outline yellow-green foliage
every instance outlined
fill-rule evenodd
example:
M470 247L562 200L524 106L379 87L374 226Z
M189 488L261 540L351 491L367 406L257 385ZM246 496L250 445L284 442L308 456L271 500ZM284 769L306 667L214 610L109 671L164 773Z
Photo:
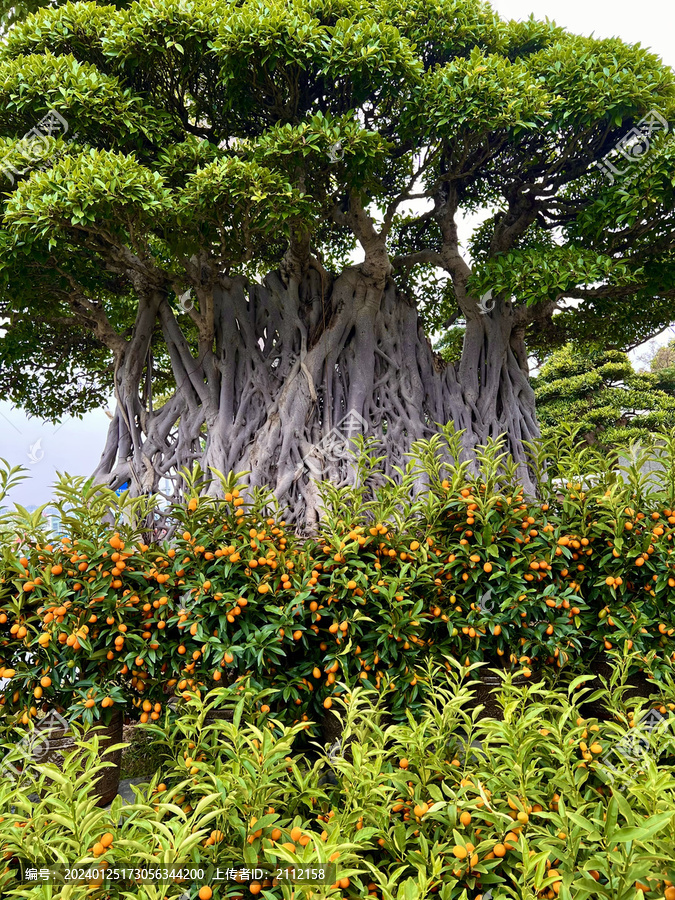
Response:
M135 801L124 805L118 797L109 810L97 809L88 788L96 774L95 761L72 758L62 773L50 766L27 766L16 782L0 781L0 839L6 860L0 883L2 895L44 900L196 898L200 889L211 886L215 900L252 895L248 887L213 883L208 867L315 866L332 860L338 869L328 884L290 887L264 882L261 895L271 900L337 900L341 898L474 900L491 890L494 898L657 900L675 879L675 788L672 733L651 734L648 753L623 761L613 749L640 729L640 711L607 724L581 718L577 705L584 688L574 684L553 692L541 686L515 687L506 682L502 694L504 721L476 722L469 691L455 668L449 675L428 670L434 688L418 721L386 725L371 693L361 688L346 692L338 707L344 719L346 755L299 753L300 726L289 729L261 712L261 696L247 688L235 708L232 689L219 689L202 699L192 698L175 726L152 726L157 740L164 742L166 760L149 784L134 788ZM205 876L185 884L132 884L95 887L19 886L14 879L19 858L30 864L90 867L106 862L111 868L204 867ZM204 714L216 705L234 707L234 720L207 724ZM672 679L667 698L675 701ZM332 767L332 783L324 777Z

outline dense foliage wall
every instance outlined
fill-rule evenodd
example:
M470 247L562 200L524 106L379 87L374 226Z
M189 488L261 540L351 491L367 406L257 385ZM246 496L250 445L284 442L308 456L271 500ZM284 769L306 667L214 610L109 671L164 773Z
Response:
M114 527L104 521L116 495L99 487L64 484L61 489L65 534L49 537L24 517L20 546L4 545L0 592L0 675L7 679L0 702L5 716L25 722L52 705L88 722L123 705L144 719L157 719L170 696L247 678L268 692L267 706L292 720L317 720L349 684L362 682L382 693L395 716L418 708L426 696L425 664L486 661L529 675L538 667L555 672L613 650L636 652L639 664L668 666L675 649L674 470L675 438L665 432L657 453L665 469L651 486L638 457L621 471L617 459L578 448L573 433L548 460L541 449L532 464L541 468L542 498L526 497L517 481L514 467L495 444L483 450L481 474L472 477L468 462L448 468L442 461L440 436L418 446L400 484L382 482L369 501L366 495L378 478L377 459L363 452L357 465L356 488L323 487L324 519L318 534L303 538L289 529L265 491L248 492L233 474L224 479L224 502L197 495L198 477L191 482L188 506L173 509L173 534L152 546L142 540L147 508L136 525L142 500L121 499ZM411 486L422 470L428 480L428 493L413 500ZM458 435L445 434L449 453L459 453Z

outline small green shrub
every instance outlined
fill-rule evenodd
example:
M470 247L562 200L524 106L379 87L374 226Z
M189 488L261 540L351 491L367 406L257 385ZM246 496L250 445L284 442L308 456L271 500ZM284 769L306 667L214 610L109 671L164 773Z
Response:
M337 706L345 725L341 753L298 751L302 724L291 727L259 712L267 697L251 689L218 688L200 699L194 694L180 719L146 725L165 748L167 762L148 784L134 789L134 803L115 801L109 810L97 809L87 787L96 773L94 744L89 762L73 757L62 773L50 766L27 766L16 782L0 781L0 836L6 867L0 877L2 895L42 900L69 900L137 897L146 900L196 896L201 884L58 888L16 883L19 860L44 866L59 863L80 867L103 862L118 866L264 866L279 860L300 864L333 859L338 868L336 884L293 887L295 899L335 900L339 898L475 900L491 889L493 900L560 897L564 900L661 900L675 880L675 752L670 719L657 736L654 730L646 753L623 758L616 752L622 741L639 732L646 708L635 707L631 719L607 723L581 718L578 703L587 687L574 683L553 692L542 683L519 687L505 682L502 697L504 720L478 720L461 669L424 672L432 689L421 713L397 725L388 721L376 691L362 686L343 692ZM214 899L250 896L248 888L211 883ZM266 898L291 898L291 887L261 885ZM230 708L233 720L209 720L209 713ZM335 773L331 783L324 777L329 767ZM617 695L606 701L621 706Z

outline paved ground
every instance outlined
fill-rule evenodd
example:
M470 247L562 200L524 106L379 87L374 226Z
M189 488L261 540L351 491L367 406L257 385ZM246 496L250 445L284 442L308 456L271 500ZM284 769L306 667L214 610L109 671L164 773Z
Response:
M120 781L118 792L118 796L121 796L125 802L133 802L135 798L130 786L146 782L146 783L151 779L147 776L142 777L139 777Z

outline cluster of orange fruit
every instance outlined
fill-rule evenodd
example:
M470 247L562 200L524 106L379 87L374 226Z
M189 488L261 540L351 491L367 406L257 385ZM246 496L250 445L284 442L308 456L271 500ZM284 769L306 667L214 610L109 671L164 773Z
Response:
M166 689L187 696L213 684L226 684L249 671L271 689L270 706L278 712L294 707L296 722L331 708L345 678L355 678L392 696L395 715L422 706L425 686L415 671L422 659L452 655L466 662L500 658L530 675L535 662L561 666L572 656L623 645L640 651L656 631L658 646L672 654L675 623L668 606L675 583L672 542L675 520L672 509L646 513L627 506L615 514L614 534L586 497L572 513L552 503L530 503L519 492L490 498L483 483L468 484L455 491L446 480L442 486L444 513L431 521L413 520L394 526L390 522L328 521L317 539L299 539L236 488L226 492L223 515L212 503L192 498L184 512L185 524L170 544L148 546L132 534L113 533L100 543L69 537L25 551L1 577L6 587L15 583L22 605L0 608L0 666L11 673L12 688L0 701L26 721L38 713L32 699L75 712L78 704L97 718L112 705L125 704L135 715L152 720L164 709ZM68 701L66 665L99 686L92 696L75 688ZM37 675L17 675L18 659L27 647L43 662ZM51 677L51 684L36 696L43 676ZM89 666L102 650L105 661ZM480 602L489 589L490 604Z

